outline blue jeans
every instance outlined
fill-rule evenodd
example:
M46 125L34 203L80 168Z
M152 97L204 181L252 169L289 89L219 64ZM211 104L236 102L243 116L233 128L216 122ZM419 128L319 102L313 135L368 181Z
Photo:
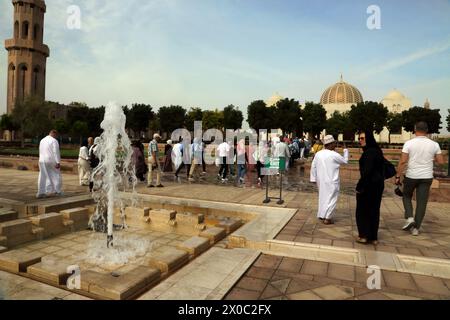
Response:
M243 179L246 173L246 165L244 164L238 164L238 177L239 179Z

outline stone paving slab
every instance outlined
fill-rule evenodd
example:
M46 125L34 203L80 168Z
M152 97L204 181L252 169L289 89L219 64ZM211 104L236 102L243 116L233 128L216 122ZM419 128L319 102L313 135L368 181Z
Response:
M89 298L58 288L30 279L19 276L13 274L0 271L0 300L52 300L56 299L69 300L90 300Z
M450 299L450 283L447 279L388 271L382 271L381 290L371 290L367 288L367 279L371 274L366 273L366 268L358 267L351 267L334 263L329 263L267 255L262 254L248 270L245 274L227 294L225 300L265 300L276 299L299 300L341 300L345 299L360 300L371 300L380 299L385 300Z

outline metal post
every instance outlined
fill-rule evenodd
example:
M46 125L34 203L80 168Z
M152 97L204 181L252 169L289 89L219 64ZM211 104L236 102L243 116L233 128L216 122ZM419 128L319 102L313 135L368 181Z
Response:
M283 204L284 202L282 199L282 189L283 175L283 171L280 171L280 194L279 201L276 203L279 205Z
M268 195L269 189L269 176L270 175L266 174L266 199L262 202L265 204L270 203L271 200L270 199Z

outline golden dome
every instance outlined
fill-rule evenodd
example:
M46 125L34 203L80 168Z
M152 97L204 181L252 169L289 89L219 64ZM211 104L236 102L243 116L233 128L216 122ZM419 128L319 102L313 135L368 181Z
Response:
M328 88L322 95L321 100L321 105L330 104L355 104L363 102L363 97L359 90L355 87L343 81L342 75L341 77L341 81Z
M386 97L385 96L384 100L393 100L395 101L407 98L401 93L401 92L396 89L390 91Z
M269 98L269 99L266 103L267 107L271 107L276 105L278 102L279 101L285 99L277 93L276 94Z

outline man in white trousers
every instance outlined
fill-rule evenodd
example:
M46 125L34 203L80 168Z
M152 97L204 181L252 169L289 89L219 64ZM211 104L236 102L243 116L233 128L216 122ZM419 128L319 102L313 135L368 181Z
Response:
M333 224L333 220L332 220L337 203L340 189L340 178L339 171L341 164L348 164L349 153L347 149L344 149L344 157L334 151L337 145L337 144L332 135L327 135L323 141L325 148L317 153L314 158L311 168L310 181L312 182L316 182L319 190L319 195L318 218L323 221L324 224Z
M57 130L51 130L48 136L44 138L40 141L39 152L39 170L40 168L38 183L38 189L37 198L42 198L53 194L62 195L61 186L62 188L62 181L60 167L60 163L61 159L60 154L59 144L56 138L57 134Z

